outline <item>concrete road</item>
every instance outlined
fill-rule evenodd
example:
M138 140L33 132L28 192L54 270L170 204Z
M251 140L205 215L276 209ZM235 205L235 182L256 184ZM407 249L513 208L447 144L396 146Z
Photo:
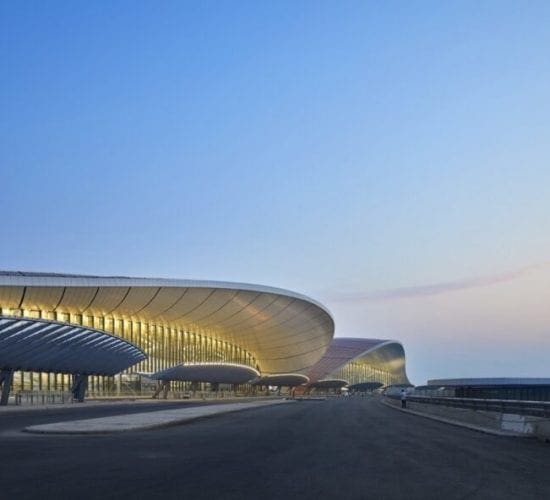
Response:
M47 408L42 408L38 406L30 407L25 412L25 407L9 407L9 411L3 411L6 407L0 408L0 435L9 430L18 430L30 425L50 423L111 416L132 413L138 413L183 408L213 404L235 402L228 399L227 401L221 400L204 401L192 400L174 401L170 400L142 401L135 403L130 401L122 403L100 403L94 402L90 405L77 403L62 405L52 405Z
M15 429L29 424L22 416L2 416L5 432L0 431L1 454L0 499L156 499L401 499L550 499L550 444L532 440L491 436L402 413L382 405L376 400L357 398L336 399L255 409L155 431L96 436L41 436L18 433ZM49 417L32 415L34 422L38 423Z

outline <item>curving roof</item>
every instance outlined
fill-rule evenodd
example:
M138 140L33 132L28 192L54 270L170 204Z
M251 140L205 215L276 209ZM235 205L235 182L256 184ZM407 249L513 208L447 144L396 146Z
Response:
M396 341L390 340L355 338L345 338L341 337L333 339L331 344L323 356L319 361L307 374L312 382L320 381L328 378L334 372L348 363L360 359L372 365L391 372L402 377L404 381L408 382L405 370L405 354L402 344Z
M92 329L59 322L36 319L18 318L0 316L0 368L4 369L96 375L113 375L145 359L146 355L138 348L125 340L106 333Z
M321 357L330 343L334 332L334 322L328 310L321 304L303 295L282 289L250 284L208 281L90 276L63 274L0 271L0 306L8 308L65 312L102 316L113 315L126 319L164 325L198 333L241 346L253 354L264 374L277 373L306 373Z
M259 376L259 372L250 366L231 363L214 363L206 362L204 363L186 363L178 365L162 370L150 375L150 379L159 380L182 381L194 382L220 383L235 384L243 384Z
M340 388L344 387L348 385L348 381L341 379L324 379L309 383L309 387L314 388L320 388L318 389L325 388L325 389L332 388Z
M303 385L309 382L309 378L302 374L291 373L289 374L280 374L274 375L262 376L250 381L251 385L263 385L278 386L293 387Z

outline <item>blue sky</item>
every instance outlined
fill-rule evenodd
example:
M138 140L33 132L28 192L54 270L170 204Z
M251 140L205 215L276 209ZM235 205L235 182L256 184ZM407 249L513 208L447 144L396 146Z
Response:
M4 2L0 7L0 155L2 234L0 268L84 273L219 279L269 284L304 292L326 303L336 316L338 335L400 338L406 345L412 379L419 384L429 377L491 375L548 375L545 352L550 348L550 323L542 297L548 296L547 262L550 254L550 3L541 2ZM471 353L466 339L475 339L480 347ZM423 294L427 286L437 286L438 294ZM392 295L391 301L372 299L381 293ZM414 290L404 298L398 290Z

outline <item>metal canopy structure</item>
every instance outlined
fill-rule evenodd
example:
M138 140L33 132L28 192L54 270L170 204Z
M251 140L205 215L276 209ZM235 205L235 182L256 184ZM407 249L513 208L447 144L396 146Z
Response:
M379 382L362 382L364 383L359 383L348 386L348 389L355 391L361 392L366 391L372 391L380 388L384 385L383 384Z
M63 314L86 317L113 318L117 321L127 321L151 327L155 325L180 331L190 332L236 345L252 354L259 368L264 374L281 373L305 373L321 358L331 341L334 333L334 321L326 308L308 297L287 290L251 284L190 280L87 276L46 273L8 272L0 272L0 306L2 310L37 311L52 315Z
M307 384L309 382L309 378L302 374L278 374L274 375L262 376L249 382L253 385L276 386L290 387L294 387Z
M340 379L323 379L310 383L308 387L310 388L325 389L333 388L334 389L338 389L344 387L348 385L348 381Z
M204 382L214 384L244 384L259 376L259 372L250 366L227 363L185 363L153 373L149 377L154 380L171 381Z
M18 370L61 373L76 375L73 387L73 392L78 400L83 400L87 384L87 375L113 375L145 359L146 355L143 351L127 341L101 331L56 321L37 319L0 316L0 385L2 389L0 404L7 404L9 393L14 371Z
M146 356L143 351L127 341L101 331L59 322L37 319L17 318L0 316L0 368L4 369L91 375L113 375L145 359Z

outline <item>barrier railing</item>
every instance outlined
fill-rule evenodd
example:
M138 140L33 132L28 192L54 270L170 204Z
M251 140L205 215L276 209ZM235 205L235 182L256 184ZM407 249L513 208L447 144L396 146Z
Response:
M17 391L14 395L14 401L16 405L41 405L56 404L73 403L73 396L71 392L61 391Z
M446 406L476 410L490 411L510 414L527 415L550 418L550 402L540 401L530 401L512 400L490 399L463 398L447 397L415 396L407 395L407 402L419 403ZM388 398L398 400L400 399L400 395L387 395Z

